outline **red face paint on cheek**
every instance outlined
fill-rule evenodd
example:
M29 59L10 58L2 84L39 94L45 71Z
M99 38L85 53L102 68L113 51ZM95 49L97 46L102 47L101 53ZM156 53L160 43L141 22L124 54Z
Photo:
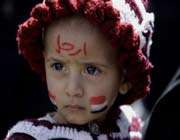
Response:
M50 92L48 92L48 95L52 104L54 105L56 111L58 108L55 100L56 98L57 97Z
M104 96L93 96L95 97L91 97L90 102L90 104L93 104L91 105L96 104L101 104L105 102L106 101L106 97Z
M105 111L107 108L107 101L105 96L93 96L95 97L91 97L90 100L91 113L97 113Z
M50 92L48 92L49 98L55 100L56 99L55 95L54 95Z

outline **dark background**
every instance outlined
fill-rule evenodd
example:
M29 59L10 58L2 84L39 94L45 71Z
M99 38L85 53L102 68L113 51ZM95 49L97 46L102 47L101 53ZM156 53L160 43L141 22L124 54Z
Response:
M31 71L23 58L17 54L17 51L15 38L17 27L17 25L23 21L28 17L30 10L35 3L42 2L38 0L1 0L0 3L0 139L2 139L7 132L7 129L13 125L16 121L29 117L35 117L40 116L52 107L49 107L50 103L47 96L46 91L42 86L40 78ZM156 17L155 24L154 42L151 51L151 60L154 64L154 68L152 74L152 85L151 94L145 98L145 104L148 110L150 110L155 102L158 96L160 96L163 91L177 69L180 64L180 42L180 16L178 0L152 0L151 3L150 9L154 11Z

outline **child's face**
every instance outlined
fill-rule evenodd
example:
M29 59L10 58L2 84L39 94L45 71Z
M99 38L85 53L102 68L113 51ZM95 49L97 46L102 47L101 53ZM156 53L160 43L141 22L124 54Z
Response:
M83 24L79 19L75 19L75 21L67 20L61 21L54 24L50 26L47 30L45 37L45 49L44 54L45 60L46 76L50 99L55 103L58 109L56 115L59 122L63 123L84 124L90 121L95 120L102 120L106 113L113 103L117 96L119 89L121 81L121 77L119 67L117 63L117 53L116 49L112 48L103 35L101 35L97 29L85 21L83 19Z

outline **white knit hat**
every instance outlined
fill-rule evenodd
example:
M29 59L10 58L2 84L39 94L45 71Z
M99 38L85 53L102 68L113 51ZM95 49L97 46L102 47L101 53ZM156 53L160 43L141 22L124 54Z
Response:
M149 58L150 55L150 47L152 44L152 38L154 23L154 15L153 13L149 13L147 12L145 7L142 1L143 0L130 0L132 1L126 0L112 0L113 7L118 10L121 14L121 22L128 23L132 24L136 32L139 34L140 38L140 48L146 50L146 53ZM137 13L135 10L136 7L138 11L140 15L139 16L141 17L138 17ZM133 2L135 3L132 3ZM133 5L134 4L136 5Z

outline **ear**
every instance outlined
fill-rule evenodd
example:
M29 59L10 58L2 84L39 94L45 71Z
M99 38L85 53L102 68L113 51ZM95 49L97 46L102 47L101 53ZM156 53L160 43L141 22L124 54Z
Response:
M131 87L131 84L128 82L123 82L122 84L121 82L119 89L119 93L123 95L127 94L127 93Z

